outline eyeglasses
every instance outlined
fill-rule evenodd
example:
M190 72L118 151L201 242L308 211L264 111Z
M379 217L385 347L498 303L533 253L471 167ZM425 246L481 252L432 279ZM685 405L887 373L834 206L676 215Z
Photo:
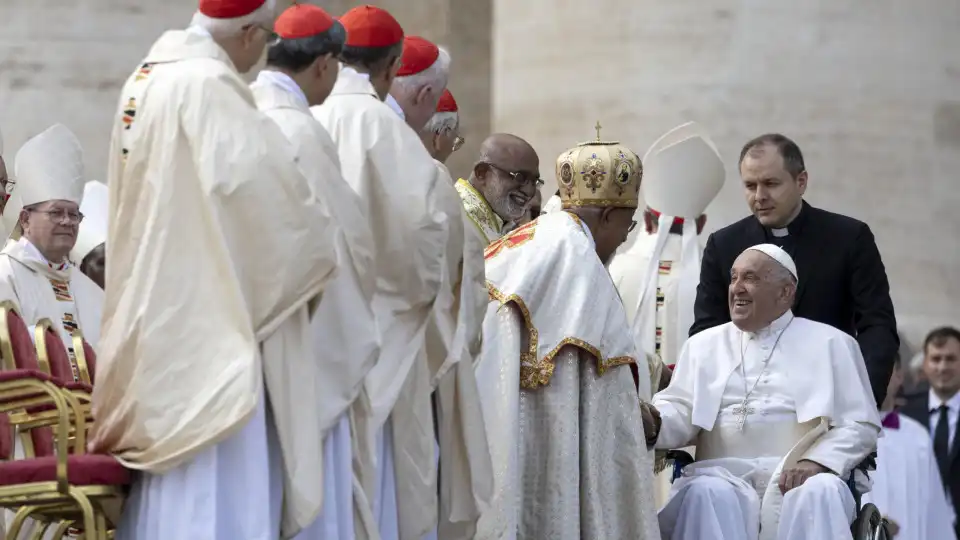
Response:
M456 136L454 140L452 151L455 152L459 150L464 145L465 141L465 139L461 136Z
M633 231L638 223L636 220L632 220L627 232L629 233Z
M3 193L7 195L12 195L14 187L15 187L16 183L13 179L7 178L5 182L3 182Z
M70 224L78 224L83 221L84 216L81 212L75 211L68 211L63 209L45 210L32 210L31 208L30 212L40 213L45 214L52 220L59 223L63 223L66 221Z
M544 181L539 177L539 172L521 171L510 171L494 164L489 162L482 162L490 167L510 176L514 181L522 186L531 183L533 183L537 189L541 188L544 185Z

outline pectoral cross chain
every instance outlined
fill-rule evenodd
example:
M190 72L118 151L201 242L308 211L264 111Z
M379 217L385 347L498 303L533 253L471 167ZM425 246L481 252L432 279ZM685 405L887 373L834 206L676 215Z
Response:
M747 415L757 412L752 408L747 407L747 401L745 398L742 403L731 411L737 416L737 427L739 431L743 431Z

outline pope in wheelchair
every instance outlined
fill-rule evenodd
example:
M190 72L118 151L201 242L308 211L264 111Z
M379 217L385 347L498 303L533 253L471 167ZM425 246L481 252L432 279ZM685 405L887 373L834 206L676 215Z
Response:
M733 264L729 294L731 322L697 334L685 342L670 385L643 408L651 442L661 451L695 445L697 460L686 466L672 485L670 497L658 514L662 538L677 540L791 540L851 538L851 526L858 517L859 494L870 489L867 477L854 471L875 451L881 423L858 344L852 337L829 326L794 316L791 311L797 288L797 268L788 254L772 244L763 244L746 249ZM870 523L877 530L882 524Z

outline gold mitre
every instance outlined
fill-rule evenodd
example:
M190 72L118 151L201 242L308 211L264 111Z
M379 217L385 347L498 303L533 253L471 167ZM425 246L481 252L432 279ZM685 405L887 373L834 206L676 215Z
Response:
M582 143L560 155L556 163L556 176L563 208L588 207L610 207L637 208L643 168L640 158L631 150L615 141L601 141L600 136L601 127L598 121L596 128L598 137L595 141Z

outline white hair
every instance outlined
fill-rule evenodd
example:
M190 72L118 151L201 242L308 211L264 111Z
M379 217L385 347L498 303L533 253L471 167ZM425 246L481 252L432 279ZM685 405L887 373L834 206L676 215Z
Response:
M277 0L266 0L261 6L248 15L236 18L223 19L210 17L198 11L192 16L191 25L204 29L214 37L226 37L239 33L244 27L257 24L272 28Z
M434 114L424 127L422 131L425 133L441 133L448 131L457 132L459 125L459 116L457 112L439 112Z
M442 47L438 47L439 53L437 60L427 69L419 73L395 78L392 84L398 91L404 95L416 89L424 86L428 86L439 94L446 87L449 75L451 61L451 57L448 51Z

